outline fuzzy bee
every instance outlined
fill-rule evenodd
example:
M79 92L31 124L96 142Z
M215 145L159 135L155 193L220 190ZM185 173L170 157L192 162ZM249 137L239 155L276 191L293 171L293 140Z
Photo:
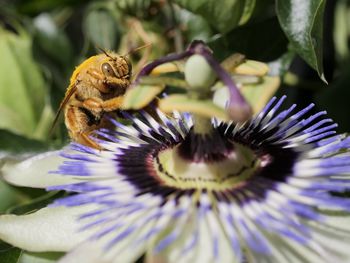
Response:
M120 109L123 98L127 88L129 86L132 73L132 67L128 58L112 52L103 51L103 53L89 58L76 67L71 77L69 86L61 103L53 125L55 125L60 114L63 110L65 122L70 138L74 141L98 149L102 148L88 136L95 130L101 128L107 128L111 125L107 118L110 115L114 115L116 110Z

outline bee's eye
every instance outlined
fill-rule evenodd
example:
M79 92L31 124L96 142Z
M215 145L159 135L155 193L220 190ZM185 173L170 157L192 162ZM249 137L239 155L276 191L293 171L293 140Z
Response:
M112 66L108 63L103 63L102 66L102 71L105 76L108 76L115 77L115 72L113 70Z

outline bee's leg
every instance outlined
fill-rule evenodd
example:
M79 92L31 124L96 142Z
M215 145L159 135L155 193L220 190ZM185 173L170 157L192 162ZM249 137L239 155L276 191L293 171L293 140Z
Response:
M106 78L105 76L104 83L107 84L109 86L111 86L116 89L119 89L120 92L118 93L121 95L125 93L126 89L130 84L130 81L126 78L120 78L108 76Z
M97 116L101 115L101 114L103 110L103 100L99 98L88 98L82 102L82 107L89 110L92 113Z
M110 88L106 85L104 85L105 81L105 75L100 72L94 69L89 69L87 72L87 74L91 75L97 82L100 82L100 84L90 83L92 84L91 87L93 87L97 89L101 92L104 93L108 93L110 92Z
M125 93L125 89L130 85L130 81L126 77L124 78L120 78L108 76L106 76L102 73L96 70L92 69L87 71L88 74L94 77L94 79L98 80L98 81L102 82L102 85L92 85L93 87L97 89L103 93L107 93L111 92L111 88L108 86L112 86L114 88L120 88L121 90L120 94L121 94Z
M104 100L97 98L89 98L83 101L83 107L88 109L93 112L100 112L104 111L105 112L109 112L114 111L120 109L123 101L123 97L122 96L118 96L111 99L105 100Z
M109 112L117 110L121 108L123 100L123 96L119 96L108 100L103 101L103 102L102 106L104 111Z
M102 102L102 107L105 112L109 112L114 111L121 108L123 100L123 97L121 96L110 99ZM164 124L163 123L156 111L151 105L149 105L143 108L148 114L149 114L158 122L162 124Z
M92 132L82 132L78 134L78 138L77 142L79 142L79 143L96 149L100 150L104 149L103 148L89 137L89 134Z
M69 132L69 136L70 136L72 140L84 145L97 149L101 150L102 148L94 141L89 137L89 134L94 130L94 126L89 126L88 123L88 117L77 107L71 106L66 110L65 115L65 122Z
M102 99L96 98L92 98L86 99L83 103L83 107L87 108L88 109L92 112L113 112L113 111L121 109L123 98L124 97L120 96L107 100L103 101ZM157 122L162 123L163 123L156 111L153 107L149 105L144 108L144 110L154 118Z
M88 71L87 69L87 74L91 75L94 79L97 79L103 81L105 78L104 74L99 71L95 69L89 69Z

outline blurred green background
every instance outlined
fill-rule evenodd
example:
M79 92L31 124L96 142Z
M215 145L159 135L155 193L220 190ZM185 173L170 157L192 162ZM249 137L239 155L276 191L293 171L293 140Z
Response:
M136 70L146 62L172 52L183 51L191 40L199 39L207 41L219 61L235 52L246 54L247 58L264 61L270 65L270 75L281 76L282 84L276 94L287 94L290 103L298 103L301 107L315 101L318 110L325 109L338 124L340 133L350 131L350 104L347 100L350 96L350 59L349 55L350 15L350 1L344 0L274 0L108 0L104 1L60 0L0 0L0 163L15 154L22 154L61 148L68 143L67 134L62 120L50 137L49 132L55 113L63 97L74 67L90 56L99 53L98 47L124 54L147 43L152 43L151 48L130 54ZM45 195L45 191L23 189L5 185L0 183L0 212L13 211L24 213L44 205L53 197ZM5 246L0 253L0 262L39 262L38 257L45 262L52 262L51 255L27 255L27 260L34 257L34 261L13 261L19 258L20 253L19 249L11 249Z

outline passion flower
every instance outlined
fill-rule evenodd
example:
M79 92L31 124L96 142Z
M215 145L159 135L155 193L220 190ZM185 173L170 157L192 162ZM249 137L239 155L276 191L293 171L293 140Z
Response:
M97 142L106 150L100 151L76 144L71 144L75 154L62 152L62 156L67 159L55 173L79 179L83 182L49 187L48 190L65 190L76 194L55 202L55 206L88 206L87 211L80 216L79 223L83 232L88 230L92 237L63 258L62 262L72 262L77 255L84 255L87 246L97 243L100 250L99 259L108 262L132 262L145 253L154 257L160 257L167 262L242 262L247 259L257 262L342 262L349 259L345 240L349 240L349 233L329 224L328 217L320 213L319 208L344 211L350 210L350 199L334 196L331 191L344 191L350 187L349 174L350 163L349 150L350 138L335 132L336 125L321 112L312 115L308 114L314 104L294 113L295 105L285 110L279 111L285 96L278 100L274 97L259 114L243 124L225 123L213 119L210 124L213 131L207 134L194 133L192 116L175 113L170 119L157 110L158 122L144 111L137 117L124 115L132 122L132 126L125 126L113 120L117 130L105 130L98 132L101 139Z

